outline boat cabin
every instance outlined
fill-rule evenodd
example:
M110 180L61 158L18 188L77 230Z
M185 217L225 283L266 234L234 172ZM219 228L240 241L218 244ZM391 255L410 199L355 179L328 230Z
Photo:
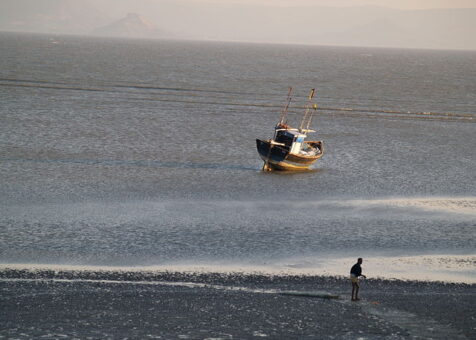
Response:
M274 138L275 142L283 144L287 148L288 148L290 153L296 154L300 153L304 140L307 136L305 134L301 133L296 129L276 129L275 136Z

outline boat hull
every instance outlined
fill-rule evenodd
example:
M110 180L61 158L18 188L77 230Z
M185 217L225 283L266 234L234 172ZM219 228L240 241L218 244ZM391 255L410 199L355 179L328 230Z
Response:
M322 142L308 142L318 146L320 152L318 155L310 156L291 154L287 148L277 145L272 145L270 140L264 140L256 139L258 153L265 163L264 169L272 170L293 171L299 171L306 170L320 158L323 156L323 147Z

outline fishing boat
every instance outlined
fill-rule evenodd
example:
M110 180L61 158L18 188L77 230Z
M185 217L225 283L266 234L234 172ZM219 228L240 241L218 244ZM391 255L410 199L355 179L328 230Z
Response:
M314 89L311 90L302 120L299 128L294 128L289 125L287 119L287 114L291 100L292 89L290 87L286 103L281 113L279 122L276 124L273 138L268 140L256 139L258 153L264 162L263 171L281 170L288 171L297 171L308 170L310 166L323 156L323 141L306 141L307 134L317 132L309 128L311 124L313 114L317 109L317 105L312 103L315 91Z

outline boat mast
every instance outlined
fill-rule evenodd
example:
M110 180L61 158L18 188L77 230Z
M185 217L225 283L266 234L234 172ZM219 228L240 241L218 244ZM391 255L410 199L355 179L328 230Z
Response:
M271 141L270 139L270 144L268 153L267 158L264 162L262 170L265 171L270 171L271 169L269 165L269 157L270 159L272 149L274 145L273 143L276 138L279 129L283 128L283 125L286 125L287 121L287 113L290 103L292 99L292 87L289 87L288 91L287 100L285 106L284 106L280 115L280 119L278 124L276 125L274 135L272 139Z
M289 87L288 91L287 100L285 105L281 113L280 118L278 125L287 123L287 114L290 103L292 99L292 96L291 96L293 88L291 87Z
M315 89L311 89L308 99L308 104L307 102L305 113L301 122L299 129L301 133L303 132L303 128L306 124L308 130L312 119L313 112L311 110L311 105L313 97L314 97ZM314 109L316 109L316 106L314 106Z
M313 112L312 112L309 118L307 125L306 130L309 130L310 125L312 120L313 114ZM317 110L317 104L313 104L313 110Z

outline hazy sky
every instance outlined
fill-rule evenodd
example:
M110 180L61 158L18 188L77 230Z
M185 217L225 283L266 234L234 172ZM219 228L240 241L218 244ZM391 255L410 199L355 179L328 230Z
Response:
M476 0L187 0L193 2L223 3L226 2L230 3L251 4L282 6L330 6L334 7L339 6L357 6L374 5L394 8L399 9L419 9L442 8L476 8Z
M398 9L422 9L445 8L476 8L476 0L179 0L176 2L202 3L229 4L279 6L285 7L306 6L320 6L339 7L366 6L370 5L388 7ZM112 7L119 3L123 4L128 4L133 7L137 0L100 0L95 3L108 2ZM154 4L165 2L169 0L142 0L141 3L148 2Z

